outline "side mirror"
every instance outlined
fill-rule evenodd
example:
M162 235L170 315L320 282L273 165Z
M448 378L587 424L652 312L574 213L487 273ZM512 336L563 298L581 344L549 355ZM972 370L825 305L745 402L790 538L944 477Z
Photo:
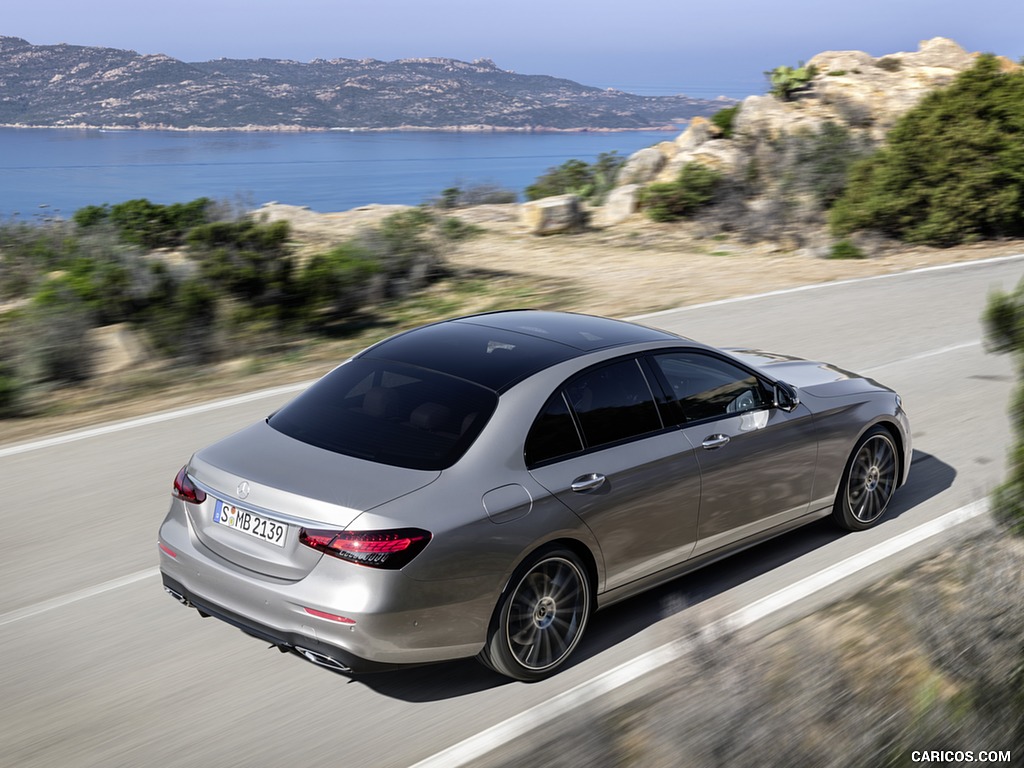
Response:
M784 411L789 412L793 411L800 403L798 395L796 391L792 386L780 381L775 384L774 391L774 406Z

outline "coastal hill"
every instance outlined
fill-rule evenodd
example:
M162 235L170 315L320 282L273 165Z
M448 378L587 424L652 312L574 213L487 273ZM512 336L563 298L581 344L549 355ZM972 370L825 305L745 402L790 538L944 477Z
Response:
M541 75L524 75L501 69L486 58L469 63L447 58L423 58L392 61L339 59L304 62L266 59L225 59L188 63L160 54L142 54L128 50L70 45L33 45L19 37L0 37L0 125L50 127L331 129L503 129L615 130L661 128L695 116L708 115L733 102L727 99L705 100L684 96L645 96L587 86L565 79Z

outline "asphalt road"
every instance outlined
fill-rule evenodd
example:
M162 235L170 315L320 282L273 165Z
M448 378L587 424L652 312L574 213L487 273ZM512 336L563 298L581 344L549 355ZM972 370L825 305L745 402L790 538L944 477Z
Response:
M166 511L172 478L193 450L268 414L288 397L279 395L52 445L0 446L0 766L275 766L312 764L408 766L667 642L687 619L723 616L846 557L986 495L1002 479L1010 436L1005 414L1014 376L1010 359L984 353L979 318L992 288L1012 288L1024 274L1024 258L830 285L650 316L642 321L715 344L760 347L824 360L869 374L901 391L914 428L915 461L909 484L898 493L885 522L867 533L844 535L819 522L597 615L572 667L550 680L533 685L506 682L469 660L352 680L276 651L220 622L202 619L164 595L155 572L157 527ZM895 568L886 561L800 604L802 612Z

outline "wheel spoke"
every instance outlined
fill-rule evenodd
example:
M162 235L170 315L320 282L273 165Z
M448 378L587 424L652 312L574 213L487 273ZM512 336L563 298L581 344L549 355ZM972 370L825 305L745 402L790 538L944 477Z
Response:
M509 601L506 617L506 636L509 649L520 664L527 668L541 670L551 667L564 659L576 644L586 615L588 599L581 571L571 562L562 558L552 558L538 564L523 577Z
M851 463L846 485L847 505L854 518L862 523L871 523L883 514L895 487L897 463L894 448L890 440L882 435L878 434L869 438L860 448Z

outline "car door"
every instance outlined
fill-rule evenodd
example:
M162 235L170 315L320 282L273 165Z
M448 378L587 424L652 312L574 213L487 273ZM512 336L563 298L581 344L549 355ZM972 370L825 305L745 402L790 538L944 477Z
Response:
M788 410L775 405L773 386L735 361L701 350L682 350L651 355L652 368L675 403L674 413L683 434L694 447L701 474L702 487L695 555L703 554L765 532L808 513L818 452L813 416L802 404Z
M570 379L551 396L530 430L525 452L528 469L536 480L583 519L598 540L605 563L606 589L613 589L688 559L696 542L701 480L693 447L678 429L665 426L654 393L662 397L660 386L652 390L645 368L635 356L592 368Z

